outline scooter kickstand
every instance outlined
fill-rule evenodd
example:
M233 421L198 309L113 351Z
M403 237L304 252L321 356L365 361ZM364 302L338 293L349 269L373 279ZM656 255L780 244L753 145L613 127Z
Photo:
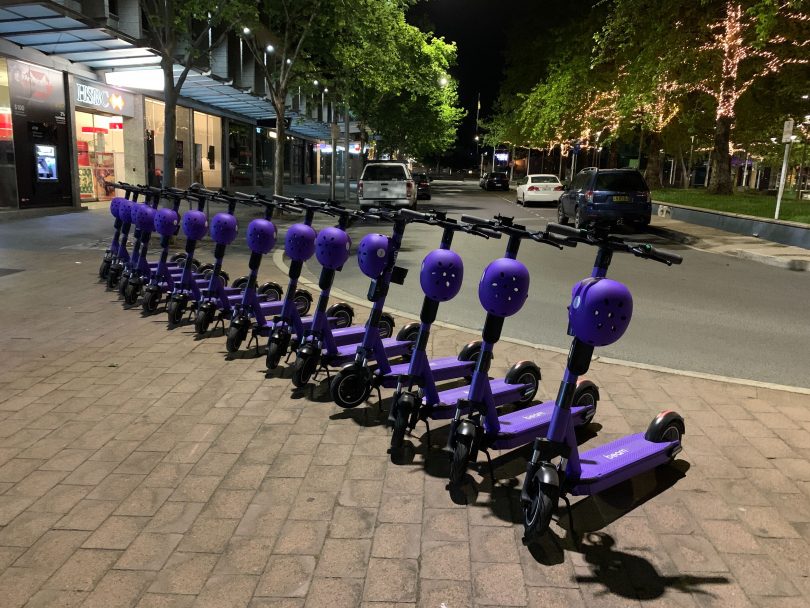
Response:
M431 434L430 427L427 419L423 420L426 426L426 434L428 450L432 449Z
M566 505L568 515L570 531L574 541L575 546L579 548L579 539L575 529L573 515L571 505L567 495L563 495L562 498Z
M491 457L488 450L484 449L484 454L486 455L490 476L492 484L494 490L495 483L494 468L492 462Z

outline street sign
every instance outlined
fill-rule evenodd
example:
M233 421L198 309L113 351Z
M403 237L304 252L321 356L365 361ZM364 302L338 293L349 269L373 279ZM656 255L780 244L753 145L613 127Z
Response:
M782 143L788 144L792 142L792 138L794 122L792 118L785 121L783 131L782 139Z

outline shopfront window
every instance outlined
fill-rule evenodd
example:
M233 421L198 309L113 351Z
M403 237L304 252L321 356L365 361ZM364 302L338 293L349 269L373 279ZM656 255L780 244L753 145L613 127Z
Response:
M79 185L81 199L85 201L108 200L113 196L114 190L104 184L116 181L116 177L125 175L124 153L123 118L119 116L110 116L76 111L75 117L77 138Z
M228 144L229 148L229 182L230 186L253 185L253 175L252 128L238 123L231 122L229 126Z
M0 207L17 207L17 187L13 138L12 121L7 64L5 58L0 58Z
M164 183L162 179L164 156L166 152L164 148L164 103L156 100L145 99L146 140L147 150L147 171L151 185L160 185ZM192 167L191 109L180 106L176 107L176 128L173 148L168 152L174 160L175 186L179 188L186 188L191 185Z
M194 112L194 181L202 184L207 188L222 188L222 178L222 118L199 112Z
M257 185L267 187L272 187L274 178L275 150L276 134L274 130L266 128L260 128L257 134L256 152L257 156L256 168L257 174Z

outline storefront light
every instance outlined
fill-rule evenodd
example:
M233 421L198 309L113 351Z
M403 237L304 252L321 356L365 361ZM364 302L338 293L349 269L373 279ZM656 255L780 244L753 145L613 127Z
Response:
M164 91L164 85L162 70L151 68L147 69L130 70L107 72L105 75L106 83L112 86L141 90Z

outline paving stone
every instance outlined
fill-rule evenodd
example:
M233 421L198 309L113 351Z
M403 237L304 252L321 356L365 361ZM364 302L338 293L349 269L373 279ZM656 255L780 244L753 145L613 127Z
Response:
M423 539L428 540L468 541L468 529L467 514L463 510L441 509L425 509L424 518Z
M66 514L82 499L89 493L91 488L84 486L73 486L60 484L51 489L43 496L29 507L27 511L34 512L46 512L60 514Z
M85 548L125 550L138 536L150 520L145 517L126 517L112 516L97 528L82 545Z
M369 562L365 586L363 593L363 600L370 602L415 602L417 598L417 583L418 565L416 560L406 559L390 559L372 558Z
M258 581L258 576L216 574L209 579L202 591L198 596L194 606L198 608L242 608L248 606Z
M133 570L150 570L154 571L161 570L171 554L184 536L177 534L162 534L140 533L132 542L115 565L116 569Z
M140 486L131 493L120 505L115 511L115 515L128 516L153 516L174 491L172 488L160 488Z
M189 608L194 602L197 596L183 595L145 593L137 604L136 608Z
M330 522L329 531L329 537L334 538L371 538L373 534L376 516L376 509L357 507L345 507L337 506L334 511Z
M69 591L92 591L97 583L120 557L122 552L91 549L78 549L45 584L45 588Z
M372 552L373 557L388 558L411 558L416 559L420 557L421 534L421 524L403 524L381 523L374 532Z
M255 591L255 596L306 597L316 564L316 558L308 555L272 555L269 560L264 573L261 577Z
M755 536L777 538L797 538L798 534L794 528L787 522L781 519L777 511L772 507L747 507L739 512L739 518L748 525L749 528Z
M687 573L726 572L729 570L716 550L706 538L689 535L661 535L661 542L680 572Z
M422 523L423 500L422 496L402 494L383 493L378 516L379 521L393 523Z
M318 608L326 605L332 608L356 608L360 603L360 599L363 593L363 581L356 579L342 579L316 578L312 581L305 605L306 608Z
M275 537L255 537L233 536L230 540L226 549L222 554L216 568L217 573L226 574L242 574L257 575L262 573L275 542Z
M420 582L418 607L423 608L434 608L437 606L444 606L447 608L464 608L472 605L472 599L470 583L461 582L453 580L424 580Z
M424 541L422 544L420 564L420 579L433 579L463 581L470 581L470 548L468 542L430 541Z
M474 596L476 603L483 604L507 606L527 606L527 596L523 581L522 570L519 564L492 564L472 563L472 579Z
M90 533L80 531L52 530L47 532L33 545L14 562L14 566L24 568L30 568L49 575L58 569L81 545Z
M48 589L42 589L35 594L31 598L25 605L26 608L75 608L82 604L89 594L88 592L69 591Z
M205 584L218 559L218 555L202 553L190 553L174 552L162 568L149 588L149 592L163 594L198 594Z
M156 572L110 570L98 584L85 601L82 608L128 608L134 604L156 576Z
M276 542L273 553L284 554L318 555L321 551L329 524L324 521L296 521L290 520L285 523Z
M309 491L303 488L297 497L289 515L289 519L314 520L329 520L331 519L337 497L337 492L325 492Z
M41 585L48 577L48 573L39 569L15 567L11 567L6 569L0 576L0 587L3 591L3 608L19 608L25 605Z
M234 519L209 518L201 515L194 523L189 531L184 535L177 551L190 552L219 553L224 551L239 522Z
M318 559L318 563L315 573L317 577L338 578L365 578L371 546L371 540L326 539Z
M50 513L46 512L40 513L36 512L26 511L17 516L11 523L0 531L0 546L13 547L29 547L35 543L41 536L51 529L51 527L61 516L57 513Z
M343 484L341 491L338 497L338 505L349 507L378 507L382 491L383 482L378 480L346 480Z
M727 561L731 570L739 584L749 596L766 595L787 596L798 595L798 591L774 565L766 556L746 555L727 555Z
M764 549L760 545L751 533L740 523L731 521L715 520L704 520L701 525L707 536L714 546L721 552L749 554L763 553Z

